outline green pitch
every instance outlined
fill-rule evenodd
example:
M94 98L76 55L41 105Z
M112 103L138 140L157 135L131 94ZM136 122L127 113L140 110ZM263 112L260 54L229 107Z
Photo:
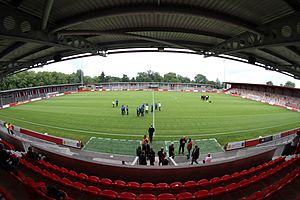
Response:
M133 140L141 140L143 135L147 134L147 130L150 124L154 122L151 112L144 117L137 117L135 109L139 105L143 103L152 103L153 96L156 102L161 102L162 106L162 111L156 111L154 117L156 132L154 139L156 141L178 141L181 136L185 135L194 139L216 138L222 145L227 142L232 141L237 141L280 132L294 128L299 127L300 123L300 113L294 112L265 104L226 95L209 93L211 103L204 102L200 100L200 93L165 92L123 91L118 91L114 92L101 92L79 93L37 102L22 105L2 110L0 110L0 119L5 120L19 126L44 133L81 140L85 143L92 137ZM112 108L111 101L117 99L120 101L120 105L124 104L129 106L129 115L122 116L120 108Z

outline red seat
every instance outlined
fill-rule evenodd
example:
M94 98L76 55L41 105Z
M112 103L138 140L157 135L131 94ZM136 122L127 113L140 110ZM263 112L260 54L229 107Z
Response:
M184 183L184 187L187 189L193 189L197 187L198 186L197 182L193 181L188 181Z
M162 191L169 190L170 188L169 184L165 183L157 183L159 184L155 184L157 185L155 186L157 190Z
M84 174L85 173L80 173L80 175L79 173L77 177L82 180L87 180L89 178L88 175Z
M231 175L231 179L236 179L240 177L240 173L239 172L235 172Z
M141 194L138 196L138 200L156 200L156 196L152 194Z
M129 192L123 192L119 194L118 199L121 200L136 200L137 198L136 194Z
M63 167L62 166L59 170L59 172L64 174L68 174L69 171L65 168Z
M224 187L229 191L233 191L239 188L239 185L236 183L231 183L228 185Z
M144 190L152 190L156 187L155 186L153 183L147 182L146 183L142 183L141 187L140 188Z
M219 177L215 177L210 180L210 184L214 185L218 184L222 181Z
M96 176L89 176L88 179L90 182L95 183L99 183L100 181L100 179Z
M239 187L242 188L246 187L252 182L248 181L250 180L244 179L239 182L238 183Z
M100 195L101 194L101 190L97 187L93 186L88 186L87 188L87 192L94 195Z
M128 188L133 190L140 189L140 184L136 182L128 182L127 185Z
M117 199L118 195L118 193L112 190L103 190L101 194L101 196L105 199Z
M67 173L71 176L76 177L78 176L77 172L76 172L72 170L71 170Z
M51 174L50 177L52 180L59 182L61 182L61 178L55 174Z
M250 195L247 199L250 200L258 200L263 198L263 195L264 193L260 191L258 191Z
M176 195L177 200L186 200L195 199L195 197L192 193L188 192L183 192Z
M194 195L196 199L204 199L209 197L209 191L207 190L200 190L196 192L195 191Z
M200 187L204 187L209 185L210 184L209 180L205 179L202 179L198 181L198 186Z
M174 182L170 184L170 186L171 190L178 190L183 188L183 184L180 182Z
M116 188L124 188L128 185L125 184L127 183L121 180L115 180L113 184Z
M211 189L209 193L210 193L211 196L215 197L221 195L226 192L226 188L222 187L219 187Z
M83 184L79 182L74 182L72 185L73 187L81 191L82 190L86 189L86 186Z
M106 186L106 187L111 185L112 184L112 180L111 180L107 178L102 178L99 183L104 186Z
M74 183L72 181L67 178L62 178L61 182L65 185L68 186L72 185Z
M229 175L225 175L221 177L221 180L223 181L227 181L232 178L231 177L230 175Z
M157 200L176 200L176 197L172 194L168 193L164 193L159 195L158 194Z

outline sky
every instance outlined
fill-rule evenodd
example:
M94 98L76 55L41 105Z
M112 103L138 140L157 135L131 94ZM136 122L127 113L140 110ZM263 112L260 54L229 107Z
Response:
M124 73L131 78L136 76L138 72L145 72L149 70L158 72L162 75L171 71L194 80L195 75L199 73L205 75L208 79L214 81L218 78L222 82L232 82L249 83L264 84L268 81L272 81L274 85L284 84L288 81L291 81L295 83L297 88L300 88L300 81L286 75L266 70L260 67L240 62L214 57L204 58L200 55L175 53L156 52L158 53L135 53L113 54L109 55L106 57L96 56L65 61L52 64L32 70L35 71L56 71L70 74L81 68L86 76L99 76L103 70L106 75L122 77Z

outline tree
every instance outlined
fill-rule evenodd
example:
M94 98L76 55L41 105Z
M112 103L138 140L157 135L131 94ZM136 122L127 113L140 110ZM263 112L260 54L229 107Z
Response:
M177 75L177 80L178 78L179 82L184 83L190 83L191 82L190 78L181 76L182 75Z
M164 82L179 82L179 79L178 81L176 73L172 72L170 72L164 75Z
M272 81L268 81L267 83L266 81L266 85L268 85L273 86L273 85Z
M107 82L107 81L104 71L102 71L101 75L98 77L99 83Z
M214 82L214 87L218 89L224 88L223 87L219 79L217 77L216 82Z
M286 87L295 88L295 83L291 82L292 81L287 81L284 86Z
M206 78L207 77L201 74L197 74L194 79L195 79L196 84L197 83L206 84L208 83L208 79Z
M125 74L123 74L123 76L121 80L123 81L121 82L129 82L129 77Z

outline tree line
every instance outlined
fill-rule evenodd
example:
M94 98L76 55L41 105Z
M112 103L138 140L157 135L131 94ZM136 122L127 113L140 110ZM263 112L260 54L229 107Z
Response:
M125 74L121 77L107 75L103 72L98 76L90 77L92 76L84 76L82 70L78 70L71 74L67 74L59 72L41 72L27 71L16 74L5 78L0 81L0 90L7 90L11 89L31 87L47 85L65 84L72 83L81 83L81 76L83 76L83 80L83 84L103 83L114 82L164 82L187 83L212 84L214 87L219 89L222 88L222 84L219 80L213 81L208 80L205 76L201 74L197 74L192 81L190 78L182 76L173 72L171 72L161 75L157 72L154 72L150 70L145 72L138 72L136 77L130 78Z

